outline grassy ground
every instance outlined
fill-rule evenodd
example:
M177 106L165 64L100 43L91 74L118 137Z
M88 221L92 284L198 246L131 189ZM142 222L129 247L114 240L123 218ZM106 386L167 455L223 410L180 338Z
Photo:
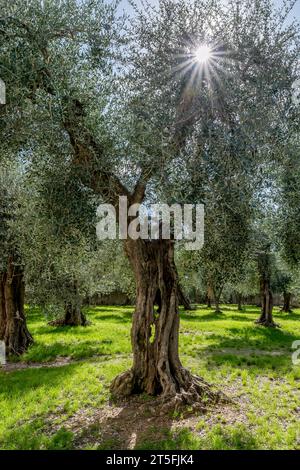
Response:
M92 325L85 327L49 327L38 309L28 309L28 324L36 342L20 361L7 366L6 370L0 370L0 449L118 449L122 448L141 449L300 449L300 366L291 364L292 342L300 339L300 309L292 314L275 313L275 319L283 327L277 330L256 326L252 323L258 315L258 308L248 306L245 312L238 313L235 306L223 306L223 313L218 315L204 307L190 313L182 313L180 343L181 357L184 364L232 398L232 404L219 406L200 414L160 416L151 407L151 401L147 397L116 405L109 402L109 384L113 377L131 365L130 331L132 308L105 307L88 308L87 313ZM142 405L149 402L147 409Z

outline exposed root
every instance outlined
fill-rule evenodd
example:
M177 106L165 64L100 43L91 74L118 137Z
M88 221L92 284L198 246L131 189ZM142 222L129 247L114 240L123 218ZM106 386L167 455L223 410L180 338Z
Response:
M261 319L257 319L254 323L265 327L274 328L281 328L281 326L277 323L272 320Z
M221 392L214 391L212 386L199 377L191 374L187 369L180 370L180 377L185 379L174 393L171 391L175 389L171 386L166 388L161 394L157 395L155 402L160 408L163 413L166 413L179 410L187 407L194 411L206 411L210 406L220 402L227 403L232 402L226 395ZM138 393L147 393L146 390L138 390L132 369L128 370L115 378L111 385L110 390L114 399L120 399L134 395Z

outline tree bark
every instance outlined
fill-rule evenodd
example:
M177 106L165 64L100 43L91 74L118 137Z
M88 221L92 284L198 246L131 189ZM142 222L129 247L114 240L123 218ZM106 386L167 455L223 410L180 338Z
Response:
M215 313L221 313L220 304L220 299L222 291L222 288L220 288L218 292L216 289L213 289L214 300L215 304Z
M80 306L76 305L71 304L73 303L66 302L65 307L65 314L63 318L55 320L49 322L49 325L54 326L85 326L88 324L87 320L85 316L82 312Z
M180 284L178 284L178 295L179 305L181 305L183 306L185 310L190 310L194 309L192 307L189 299L183 291L183 290Z
M267 327L274 327L278 326L273 320L273 314L272 316L273 306L273 297L272 292L270 288L270 283L267 278L263 276L260 281L261 303L261 313L260 317L256 321L256 323Z
M89 323L86 318L81 309L82 303L78 290L78 283L79 282L75 281L71 284L70 289L72 289L73 295L74 296L72 301L65 301L65 313L63 318L59 319L49 322L50 326L85 326Z
M24 298L25 290L24 275L22 267L14 263L11 256L8 261L7 271L0 274L0 340L5 342L7 356L12 355L20 355L24 353L33 342L33 339L27 328L24 310Z
M127 395L138 393L146 393L152 395L160 395L164 397L174 397L175 405L181 403L194 404L205 395L209 398L214 396L209 387L202 379L193 375L182 366L179 357L178 347L179 325L178 296L178 277L174 259L174 242L170 240L135 240L128 239L125 243L125 249L134 270L136 281L137 294L131 334L131 340L133 352L133 365L131 369L115 378L111 386L111 391L114 396ZM160 312L154 312L154 304L159 290L161 303Z
M281 310L281 312L290 313L292 312L291 307L291 294L290 292L284 291L283 294L284 301L283 306Z
M213 290L210 284L209 284L207 288L207 308L211 308L212 307L213 291Z
M237 304L238 302L237 307L238 311L242 311L243 310L242 305L242 296L239 292L237 295Z

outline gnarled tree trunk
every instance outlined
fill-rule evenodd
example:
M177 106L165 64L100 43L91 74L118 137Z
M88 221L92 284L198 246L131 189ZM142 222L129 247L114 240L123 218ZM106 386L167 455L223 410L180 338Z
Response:
M131 339L133 351L133 365L131 369L115 378L111 386L111 391L115 396L139 393L146 393L152 395L161 395L168 398L173 397L176 402L194 404L204 395L213 396L207 384L199 378L194 376L183 367L179 358L178 346L179 324L178 299L178 276L174 261L174 242L170 240L135 240L127 239L125 248L135 273L137 293L136 303L131 334ZM158 290L160 293L161 305L158 313L154 311L154 305Z
M64 317L50 322L48 323L52 326L85 326L89 323L86 318L81 309L82 303L79 293L78 288L78 282L74 281L70 287L73 293L73 297L72 301L65 301L65 312Z
M82 313L80 304L78 305L70 303L66 303L65 306L65 315L61 322L62 325L69 326L84 326L88 323L87 322L85 315Z
M284 291L283 294L284 301L283 306L281 310L281 311L286 313L290 313L292 312L291 307L291 294L290 292Z
M12 355L20 355L24 353L33 342L32 337L27 328L24 310L24 296L25 292L24 275L22 267L14 263L12 257L10 257L8 263L6 272L0 274L0 340L5 341L6 352L7 356Z

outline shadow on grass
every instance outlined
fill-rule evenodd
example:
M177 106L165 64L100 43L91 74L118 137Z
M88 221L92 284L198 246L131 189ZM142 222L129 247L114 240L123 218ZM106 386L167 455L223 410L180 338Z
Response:
M282 313L279 311L278 313L277 311L275 315L279 322L281 318L283 320L300 320L300 314L298 313L293 312L291 313Z
M60 326L42 325L44 326L37 327L35 330L35 335L54 335L58 334L65 335L73 335L77 336L85 335L89 335L91 334L91 330L86 326ZM92 323L91 325L87 325L89 326L93 326Z
M186 450L209 449L257 449L257 443L254 435L244 425L230 426L214 426L205 434L201 436L187 427L175 427L179 422L172 414L162 415L158 412L153 416L147 412L147 407L141 410L139 402L134 401L123 406L118 414L114 416L105 416L105 420L96 418L93 423L86 426L76 440L76 447L80 447L82 439L91 447L100 450L117 450L121 449L150 450ZM151 399L148 398L149 409L156 408L155 402L151 403Z
M64 379L73 374L76 368L80 366L80 364L72 363L74 364L68 364L59 368L47 367L36 369L32 368L24 369L12 372L0 372L1 377L0 386L0 393L3 393L3 396L7 396L10 400L17 399L23 395L38 389L46 387L46 390L50 390L60 384L63 386Z
M292 368L292 362L291 357L292 351L291 346L294 340L299 339L297 335L281 330L259 327L246 329L231 328L226 331L230 331L230 337L226 338L221 334L216 334L210 335L211 340L216 340L215 344L201 350L199 354L206 362L209 368L218 367L225 363L235 367L254 367L260 370L273 370L278 372Z
M93 422L83 420L81 428L82 432L77 437L75 443L75 447L80 448L83 439L87 447L91 447L98 450L119 450L144 448L142 443L147 442L147 448L152 449L158 448L159 444L171 434L171 427L174 421L170 414L163 413L163 417L158 411L153 415L151 409L157 410L157 403L154 398L139 396L141 397L133 397L126 402L118 404L118 412L114 413L114 408L110 408L105 410L98 410L93 417ZM170 449L173 448L171 443Z
M117 323L128 323L132 321L132 312L126 311L124 312L117 312L114 314L101 314L94 317L94 319L104 321L109 321Z
M253 321L252 316L251 318L247 317L247 311L243 314L238 314L231 311L232 313L233 314L227 313L216 313L213 311L209 312L211 313L200 314L202 313L193 314L183 313L180 314L180 318L188 322L199 322L222 321L231 320L242 321L246 321L250 323Z
M86 341L76 342L69 344L62 342L55 342L51 344L45 344L36 342L23 357L24 361L39 362L46 362L54 360L58 357L70 357L74 359L87 358L96 355L106 355L117 354L115 350L112 354L111 347L113 344L113 340L108 338L103 340Z
M9 397L9 402L24 400L26 403L26 395L34 393L37 397L32 400L41 400L40 393L46 394L52 397L53 390L61 390L64 388L64 382L69 380L69 377L73 375L79 364L71 364L57 368L27 369L16 371L13 373L0 373L0 395ZM43 435L43 428L45 425L45 412L40 415L30 416L28 419L17 422L3 434L0 440L0 448L5 449L15 449L20 450L48 448L53 448L62 449L71 447L70 435L60 431L52 436ZM52 398L46 413L52 412L51 406L54 412L58 404L57 399ZM58 396L62 392L58 391ZM1 406L6 406L3 402Z

